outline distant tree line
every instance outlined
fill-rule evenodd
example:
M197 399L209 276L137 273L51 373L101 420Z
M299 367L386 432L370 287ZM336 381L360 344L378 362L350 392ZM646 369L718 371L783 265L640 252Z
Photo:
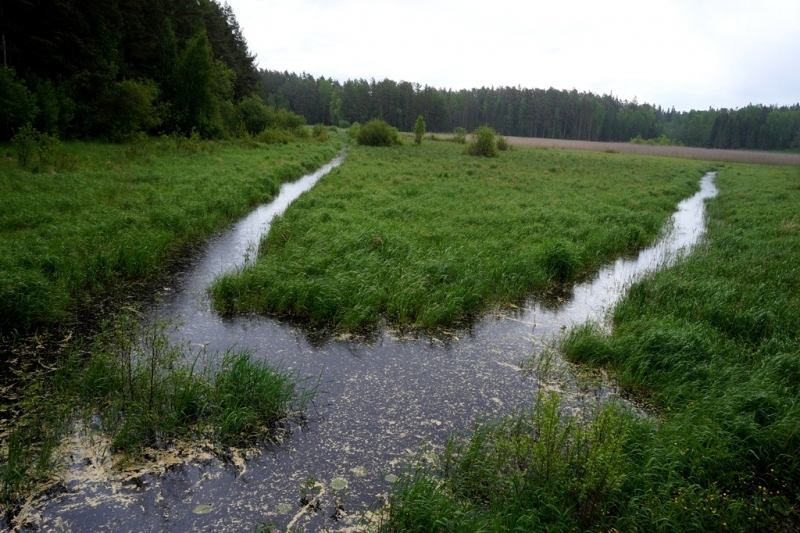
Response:
M242 115L237 104L258 91L259 76L240 28L230 7L213 0L4 0L0 10L0 28L4 41L4 63L0 63L0 139L6 139L28 123L39 131L66 137L122 139L135 131L197 133L207 137L217 137L242 126Z
M484 124L504 135L597 141L629 141L634 138L655 139L663 135L689 146L740 149L796 149L800 143L800 105L785 107L752 105L736 110L726 109L682 112L620 99L612 95L600 95L589 92L503 87L453 91L402 81L348 80L343 83L324 77L260 69L261 95L265 102L278 108L283 108L305 116L308 122L341 125L357 122L363 124L372 118L380 118L403 131L412 131L417 117L423 115L428 131L451 132L460 127L471 131Z
M680 112L589 92L499 87L452 91L404 81L351 79L343 83L324 77L257 69L232 9L216 0L4 0L0 7L0 29L5 43L0 71L0 140L7 139L28 123L38 131L63 137L124 139L136 132L197 132L206 138L261 132L265 128L296 127L298 114L309 123L343 125L378 118L403 131L412 131L418 116L423 116L428 131L443 132L487 126L505 135L600 141L628 141L633 138L656 139L662 135L686 145L719 148L786 149L800 145L800 105L785 107L751 105L741 109Z

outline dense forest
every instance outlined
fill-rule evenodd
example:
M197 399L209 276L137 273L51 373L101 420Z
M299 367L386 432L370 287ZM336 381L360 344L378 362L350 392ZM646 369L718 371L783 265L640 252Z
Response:
M280 110L296 113L310 123L345 125L380 117L401 130L410 132L417 117L423 115L429 131L448 132L459 126L470 130L485 124L506 135L600 141L628 141L634 138L652 139L662 136L686 145L714 148L784 150L800 146L800 104L789 107L750 105L744 108L681 112L589 92L499 87L452 91L404 81L356 79L343 82L311 75L258 69L230 6L213 0L5 0L0 9L0 29L3 39L3 63L0 67L0 140L9 138L23 125L30 124L39 131L64 137L124 140L134 133L196 132L205 137L223 137L244 132L258 133L282 117L287 126L296 126L299 118Z
M349 80L344 83L306 74L260 70L261 95L266 102L302 115L310 122L341 124L356 122L363 123L373 117L379 117L403 131L411 131L417 115L423 115L429 131L448 132L459 126L471 131L479 125L488 125L504 135L599 141L628 141L637 136L650 140L662 135L690 146L715 148L781 150L797 148L800 143L800 104L789 107L750 105L744 108L681 112L589 92L502 87L452 91L401 81Z
M22 125L31 123L38 131L68 137L121 139L133 132L196 131L207 137L220 136L240 122L235 104L257 91L259 80L254 60L230 7L210 0L5 0L0 8L0 29L3 39L3 63L0 67L0 139L9 137Z

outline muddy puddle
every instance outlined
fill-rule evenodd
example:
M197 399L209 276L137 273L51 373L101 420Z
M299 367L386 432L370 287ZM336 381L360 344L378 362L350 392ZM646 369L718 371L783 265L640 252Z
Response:
M184 322L175 336L214 351L239 346L315 380L322 373L322 390L303 425L294 425L283 444L231 456L174 449L155 459L149 469L124 472L114 468L101 439L74 434L62 483L28 504L20 517L32 529L43 531L253 531L261 524L312 531L356 529L365 514L378 508L396 476L402 475L408 460L424 450L437 451L451 432L468 433L477 419L499 417L531 405L539 389L560 390L575 410L618 394L610 383L588 385L570 377L553 380L520 370L520 361L538 352L566 328L590 319L601 320L631 282L656 269L664 268L692 247L704 231L704 200L716 195L712 172L702 179L700 192L680 204L658 245L603 267L596 275L546 302L530 301L523 307L490 313L466 330L441 331L432 335L405 335L385 327L370 339L346 336L332 337L319 336L279 319L260 317L221 318L212 311L205 289L215 276L255 258L260 234L267 231L272 217L341 161L341 157L315 173L284 187L274 203L260 208L230 230L211 240L205 252L163 292L163 300L152 312ZM304 486L311 487L311 505L301 506Z

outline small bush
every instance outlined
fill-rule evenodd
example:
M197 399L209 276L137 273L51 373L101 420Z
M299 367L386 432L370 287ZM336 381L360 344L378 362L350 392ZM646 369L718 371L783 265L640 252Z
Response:
M267 144L287 144L291 141L294 140L292 134L288 131L276 128L267 128L255 136L256 141Z
M350 127L352 125L347 120L341 119L338 123L339 128L346 129Z
M453 141L459 144L465 144L466 140L467 132L465 128L461 127L457 127L454 131L453 136Z
M494 157L498 156L498 150L495 138L496 132L491 128L486 126L482 126L475 129L472 133L472 139L470 143L466 148L466 153L473 156Z
M109 103L111 107L109 130L112 141L123 141L136 132L149 130L159 125L161 121L156 107L154 103L158 97L159 92L156 84L151 80L136 81L132 80L125 80L116 84Z
M265 105L258 95L252 95L242 99L237 105L237 109L240 115L245 128L250 133L255 135L261 132L274 122L275 114L273 110Z
M356 122L355 122L350 126L349 126L347 130L347 134L351 139L356 140L357 140L361 127L360 123Z
M414 141L416 145L420 145L424 136L426 128L426 124L424 119L422 115L419 115L416 120L414 127Z
M34 155L38 156L38 165L34 166L34 171L45 170L43 167L50 166L55 166L64 167L67 159L63 152L63 147L57 136L39 132L29 124L25 124L12 139L17 155L17 160L20 166L24 168L33 161Z
M30 124L26 124L19 129L12 139L12 143L16 152L18 164L22 167L26 167L36 152L39 136L39 132L33 128Z
M500 151L506 151L510 149L510 146L507 140L504 136L498 134L496 142L497 148Z
M280 182L288 181L303 175L306 173L306 168L300 164L295 162L286 162L277 167L273 172L274 177Z
M635 144L657 146L684 146L684 144L681 140L668 138L665 134L661 134L660 136L656 138L646 139L642 138L641 134L637 134L637 136L631 139L629 143Z
M319 123L313 126L312 131L312 137L317 140L322 141L327 141L330 137L328 130L323 124Z
M280 109L275 112L274 126L289 130L296 130L305 125L305 119L304 117L284 109Z
M388 125L385 121L378 119L373 119L359 129L356 139L359 145L376 146L389 146L401 144L397 129Z
M36 97L28 89L22 81L18 80L14 69L4 66L0 66L0 123L5 127L15 128L26 124L34 120L39 112ZM6 138L1 133L0 137Z
M258 438L268 438L276 423L294 411L302 409L313 392L297 390L296 375L255 359L248 351L224 353L216 373L214 356L207 361L202 372L197 370L196 363L201 355L188 351L184 345L174 344L168 339L173 327L166 321L143 326L132 315L121 315L114 324L106 326L92 352L91 358L84 364L74 361L64 364L58 372L58 379L77 395L79 404L91 409L103 408L103 429L110 435L114 450L136 453L146 446L164 447L171 439L208 431L227 444L246 442Z

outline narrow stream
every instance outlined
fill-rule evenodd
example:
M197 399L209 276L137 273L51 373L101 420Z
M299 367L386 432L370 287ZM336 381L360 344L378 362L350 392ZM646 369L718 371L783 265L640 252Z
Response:
M386 327L373 339L321 337L280 319L252 316L222 319L213 312L205 289L214 277L255 258L260 233L268 231L271 218L343 160L341 156L318 171L282 188L274 203L259 208L233 228L213 239L204 253L164 291L162 303L152 312L184 322L175 336L220 352L233 345L254 350L257 355L314 378L322 372L324 394L318 397L305 427L296 427L282 446L274 446L241 460L223 460L212 454L159 462L159 469L131 477L104 475L102 458L89 459L76 452L61 488L27 507L26 521L44 531L252 531L260 524L271 524L282 530L291 525L308 531L352 529L367 510L376 507L392 484L386 478L402 474L405 463L426 444L435 451L452 431L468 433L476 419L500 417L531 404L539 388L555 386L520 371L519 363L568 327L590 319L602 320L630 283L657 269L667 267L695 244L704 232L704 200L717 194L712 172L702 178L700 191L679 204L660 242L631 258L620 258L554 301L531 301L522 309L490 313L467 330L455 330L435 335L403 335ZM585 389L568 380L556 385L575 406L617 395L612 385ZM300 507L301 485L312 475L323 488L316 512ZM345 513L337 515L331 480L345 478L348 487L340 497Z

